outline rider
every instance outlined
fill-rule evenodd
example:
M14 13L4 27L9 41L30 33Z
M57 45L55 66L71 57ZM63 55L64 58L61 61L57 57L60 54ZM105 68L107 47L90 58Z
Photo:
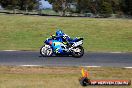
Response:
M56 36L55 36L57 40L64 43L65 44L69 44L70 40L71 41L73 40L66 34L61 30L57 30L56 32Z

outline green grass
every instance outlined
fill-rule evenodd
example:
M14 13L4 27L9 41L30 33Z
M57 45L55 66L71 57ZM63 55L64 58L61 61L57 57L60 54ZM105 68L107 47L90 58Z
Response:
M44 9L43 11L42 9L42 14L55 15L60 15L58 13L51 9Z
M0 50L14 49L17 50L39 50L39 49L43 44L43 40L44 40L52 34L55 34L56 29L59 28L63 29L63 31L67 34L72 37L84 37L84 45L83 45L86 51L95 51L100 52L113 51L132 52L132 20L122 19L104 19L84 18L77 18L53 17L33 16L8 15L0 15Z
M79 67L9 67L1 66L0 69L0 88L83 88L79 83L78 79L81 77L81 71ZM87 68L88 71L90 75L89 74L91 80L100 79L123 79L132 80L132 69L114 68ZM90 86L90 88L132 88L132 86ZM88 87L85 88L89 88L89 85Z

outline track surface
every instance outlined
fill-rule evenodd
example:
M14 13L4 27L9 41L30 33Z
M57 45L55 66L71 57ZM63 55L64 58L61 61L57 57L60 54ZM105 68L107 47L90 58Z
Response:
M38 53L40 52L24 51L0 51L0 65L15 65L19 66L20 65L33 65L50 66L100 66L117 67L132 67L132 53L94 53L88 52L90 53L85 53L85 55L81 58L65 57L40 57L42 56Z

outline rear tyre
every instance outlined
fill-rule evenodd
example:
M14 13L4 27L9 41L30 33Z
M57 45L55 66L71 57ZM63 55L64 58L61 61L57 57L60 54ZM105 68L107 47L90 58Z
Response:
M73 49L72 56L78 58L82 57L84 54L84 50L82 46L77 46L79 47L76 47Z
M47 56L52 56L53 52L52 48L48 45L45 45L41 47L40 52L41 55L46 57Z

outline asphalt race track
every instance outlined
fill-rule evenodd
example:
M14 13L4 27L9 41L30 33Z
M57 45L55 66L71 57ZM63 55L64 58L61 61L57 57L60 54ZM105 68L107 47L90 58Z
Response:
M132 67L132 53L94 53L90 52L86 53L85 54L82 58L64 57L43 57L38 53L40 52L34 51L0 51L0 65L13 65L17 66L24 65L34 65L38 66L36 65L45 66L100 66L117 67Z

